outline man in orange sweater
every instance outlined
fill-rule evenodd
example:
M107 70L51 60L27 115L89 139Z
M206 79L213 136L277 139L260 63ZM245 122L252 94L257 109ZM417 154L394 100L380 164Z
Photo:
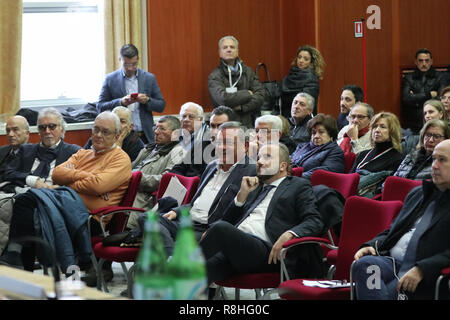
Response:
M54 169L52 176L54 185L49 188L54 189L62 185L68 186L77 192L86 207L90 211L105 206L118 205L126 191L131 175L131 162L129 156L115 144L120 134L120 121L118 117L109 111L97 115L92 132L92 148L88 150L82 149ZM34 223L34 210L37 206L36 200L32 197L29 191L18 196L14 205L9 237L10 243L0 259L0 263L27 269L33 266L35 254L34 250L28 250L22 253L22 246L13 240L35 234ZM99 229L99 224L95 222L91 230L98 230L91 233L97 233Z

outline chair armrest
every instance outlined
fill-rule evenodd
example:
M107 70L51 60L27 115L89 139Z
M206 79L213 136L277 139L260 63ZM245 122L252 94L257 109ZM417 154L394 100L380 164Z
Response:
M373 200L377 200L381 201L382 199L382 194L378 194L372 197Z
M108 206L110 207L106 207L96 210L92 211L91 214L92 215L102 216L106 216L120 212L127 211L141 212L145 212L145 209L132 207Z

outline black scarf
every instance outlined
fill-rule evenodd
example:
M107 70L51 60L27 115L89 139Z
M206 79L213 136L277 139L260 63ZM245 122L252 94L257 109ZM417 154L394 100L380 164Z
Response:
M57 158L58 155L62 145L61 141L58 146L55 148L50 148L44 147L41 145L38 146L37 158L40 162L38 167L37 168L33 173L33 175L38 176L42 178L47 178L49 174L50 170L50 163Z

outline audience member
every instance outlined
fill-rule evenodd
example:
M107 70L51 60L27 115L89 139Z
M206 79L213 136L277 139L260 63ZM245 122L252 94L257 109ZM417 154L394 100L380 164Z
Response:
M345 172L345 160L344 153L336 142L338 130L337 129L336 121L331 115L319 114L310 120L309 120L307 125L308 131L311 136L311 141L303 146L299 146L291 156L292 162L294 167L303 167L303 172L302 177L310 179L312 174L316 170L321 169L332 172L343 173Z
M238 122L226 122L220 126L215 144L217 159L209 163L200 180L199 186L190 204L175 208L162 216L160 221L166 250L169 256L172 254L174 242L178 230L180 213L183 208L189 209L197 241L207 228L213 223L221 219L226 208L237 193L243 176L252 176L256 174L256 166L253 161L246 156L247 145L243 130Z
M424 123L430 120L434 119L438 119L442 120L447 121L447 114L443 104L441 101L434 99L430 99L424 103L423 110L424 119Z
M65 273L67 266L75 263L74 250L80 249L76 240L82 233L85 237L77 240L91 248L89 237L81 232L86 223L89 212L100 207L118 205L126 191L131 175L131 163L129 158L123 150L115 145L120 134L120 121L116 114L109 112L103 112L96 117L92 131L92 140L93 146L90 150L81 149L67 160L56 167L52 174L53 181L57 184L38 193L33 188L17 197L13 207L13 213L10 230L10 243L1 258L2 263L33 270L35 254L33 246L27 249L14 241L23 237L36 235L45 238L56 252L56 256ZM47 204L43 195L53 199L50 212L52 216L45 218L41 217L47 212L40 202ZM98 223L93 223L93 234L98 233L100 228ZM89 253L84 258L78 263L86 263L89 259ZM52 123L42 122L37 123L48 125Z
M133 130L134 126L132 119L132 114L131 110L127 108L122 106L118 106L111 111L119 117L121 126L121 133L117 142L117 145L123 149L129 156L132 162L135 160L142 148L144 148L144 144L140 137L138 133ZM84 148L87 149L91 148L92 144L92 138L89 138Z
M297 145L302 144L309 142L310 138L310 134L308 133L307 126L308 121L313 118L312 114L315 102L315 100L309 93L301 92L296 95L292 101L291 110L291 116L290 120L291 124L291 138Z
M258 80L253 70L245 64L239 57L239 42L234 36L225 36L219 40L218 46L219 50L220 62L218 67L212 71L208 78L208 87L212 103L215 107L223 105L231 108L235 111L238 121L248 128L252 128L256 117L260 115L261 107L264 102L264 88Z
M288 119L285 117L281 115L277 115L282 121L282 133L280 138L279 141L280 142L287 146L290 153L294 152L297 146L297 145L294 140L293 141L290 137L290 133L291 125Z
M338 143L344 152L352 152L356 154L360 153L360 152L371 148L371 138L369 130L370 129L369 125L374 114L374 110L368 103L358 102L351 108L348 118L349 124L345 126L339 131L337 143Z
M304 92L310 94L314 99L314 103L311 109L314 115L317 114L317 102L319 95L319 79L322 79L325 66L325 62L319 50L316 48L309 45L303 45L298 48L296 56L292 62L288 75L283 78L281 82L281 111L283 116L289 119L292 101L299 92Z
M174 165L182 160L185 153L184 149L179 144L179 139L172 139L172 135L175 131L180 129L180 122L178 118L169 115L167 116L162 116L158 121L155 128L155 143L149 144L141 151L136 159L132 164L132 170L143 172L137 195L132 207L143 208L149 211L155 204L152 193L158 190L159 184L163 175L171 169ZM129 219L128 226L133 225L133 213Z
M19 147L23 144L28 143L29 137L29 125L27 120L23 116L17 115L10 118L6 121L6 126L5 128L8 145L0 147L0 182L3 182L4 173L9 163L13 161L19 151Z
M432 154L436 145L442 141L450 138L450 129L446 122L438 119L434 119L426 122L420 132L419 144L417 145L417 149L406 156L394 174L394 176L417 180L431 179Z
M340 113L337 118L337 126L339 131L345 126L349 124L348 120L347 118L352 107L358 102L363 102L364 98L364 93L362 89L358 86L354 85L347 85L343 87L340 99Z
M408 195L400 212L389 228L361 246L354 256L356 262L353 267L353 278L355 282L357 299L385 300L408 299L433 299L436 280L442 269L450 265L449 251L450 235L448 231L450 227L450 216L447 211L450 206L450 140L447 139L439 143L433 151L432 174L432 181L424 180L422 185L413 189ZM376 285L368 286L375 273L370 270L379 270Z
M144 143L154 142L153 124L153 116L152 112L163 112L165 107L165 101L163 97L154 75L139 68L138 69L139 56L138 49L132 44L126 44L120 50L120 54L119 61L123 67L107 75L102 86L96 109L100 112L107 110L111 110L117 106L124 106L131 110L132 114L132 121L134 125L134 129L140 136Z
M417 51L415 55L415 60L416 68L413 72L404 76L402 87L402 119L404 123L404 127L411 129L414 134L418 133L422 127L422 109L425 101L437 97L439 92L442 88L442 77L440 73L435 70L432 66L433 63L432 54L428 49L422 48Z
M259 117L255 121L255 134L251 133L249 140L249 149L248 153L250 157L256 161L257 159L258 151L261 146L269 142L274 143L279 142L282 136L282 132L283 128L282 121L278 116L274 115L264 115Z
M379 189L387 176L392 174L396 171L403 159L401 147L401 129L398 117L389 112L380 112L373 117L370 123L370 133L372 149L363 151L358 154L351 172L358 172L361 176L358 188L358 195L363 196L370 197L380 191Z
M66 161L66 160L80 149L80 146L73 144L66 144L63 140L66 129L66 124L60 112L53 108L45 108L39 112L38 116L37 125L40 137L40 142L35 144L23 144L21 145L14 161L10 163L5 172L4 180L10 182L9 187L14 188L10 192L20 191L17 187L49 188L52 184L52 173L55 167Z
M440 99L444 107L447 114L448 120L450 120L450 86L446 86L448 87L443 88L441 92ZM449 122L450 124L450 121Z
M209 130L204 120L203 108L198 104L191 102L187 102L181 106L180 110L181 128L180 144L186 151L182 161L174 165L170 172L186 176L201 176L207 165L211 161L210 157L205 157L204 154L210 143L210 135Z
M311 185L307 180L289 175L291 165L288 150L283 144L268 144L261 147L258 154L257 171L257 176L243 176L239 191L234 199L230 201L222 220L216 223L209 229L199 243L206 258L206 266L209 284L226 279L234 275L245 273L274 272L279 272L280 268L278 264L279 256L283 243L295 237L317 236L322 232L323 224L316 205L316 200ZM316 277L322 274L320 249L314 245L305 245L296 254L298 274L305 277Z

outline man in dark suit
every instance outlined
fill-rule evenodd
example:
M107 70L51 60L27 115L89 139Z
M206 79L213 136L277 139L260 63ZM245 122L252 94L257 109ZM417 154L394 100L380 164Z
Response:
M96 109L100 112L113 109L114 107L122 105L128 108L132 111L132 115L135 131L141 134L141 139L146 143L154 143L153 120L153 116L152 111L159 112L163 112L165 105L165 101L163 97L154 75L141 69L137 68L139 59L138 50L133 44L126 44L121 49L119 58L122 68L115 71L107 75L102 87Z
M420 299L432 299L436 280L442 269L450 265L450 216L449 212L450 204L450 139L438 143L433 152L432 175L432 181L424 180L422 185L413 189L406 198L402 209L390 227L365 244L356 252L355 257L356 262L353 268L357 299L397 299L401 298Z
M5 129L7 138L8 145L0 147L0 182L3 182L4 173L8 165L15 157L19 150L19 147L23 144L28 143L29 137L29 125L27 120L23 116L17 115L12 117L7 120Z
M193 223L194 229L197 239L208 229L209 225L223 218L224 211L229 204L237 194L243 176L254 176L256 173L256 165L246 155L247 145L243 130L238 122L227 122L221 125L217 138L216 149L216 155L218 159L209 163L200 180L199 187L190 204L176 208L162 216L161 223L162 233L168 255L172 254L174 240L178 229L179 223L178 219L183 208L189 209Z
M66 128L66 124L61 114L55 108L46 108L39 112L37 124L41 141L36 144L27 144L21 145L15 160L9 164L5 172L4 180L11 182L12 186L24 187L25 186L39 188L48 188L52 186L51 173L56 166L66 161L70 156L78 151L81 147L77 145L64 143L63 139ZM9 191L14 193L14 190Z
M290 166L289 151L284 144L267 144L261 147L258 154L259 158L257 164L257 177L246 176L242 180L240 189L236 197L231 202L224 214L223 221L219 221L210 228L200 242L206 259L206 265L209 283L226 279L233 275L243 273L276 272L281 269L277 264L283 243L295 237L318 236L323 230L323 224L316 206L316 200L310 183L305 179L289 176ZM301 264L301 273L306 276L312 276L320 270L320 256L317 252L316 247L306 246L295 254Z

